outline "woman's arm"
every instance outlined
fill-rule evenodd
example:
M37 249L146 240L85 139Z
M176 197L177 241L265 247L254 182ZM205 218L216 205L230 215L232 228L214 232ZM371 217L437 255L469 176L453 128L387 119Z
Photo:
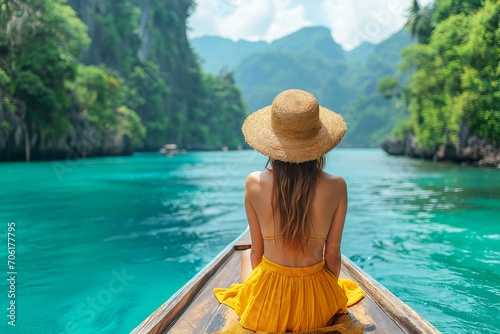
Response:
M337 196L340 196L340 200L335 211L327 238L324 257L327 268L335 275L338 280L341 268L341 252L340 248L347 208L347 187L345 181L342 177L339 177L331 181L335 182L335 184L332 188Z
M259 178L256 172L249 174L246 180L245 187L245 193L244 198L246 213L248 221L252 244L251 251L251 264L253 269L261 262L264 251L264 246L260 227L257 215L254 208L252 204L252 199L258 192L260 188L259 182Z

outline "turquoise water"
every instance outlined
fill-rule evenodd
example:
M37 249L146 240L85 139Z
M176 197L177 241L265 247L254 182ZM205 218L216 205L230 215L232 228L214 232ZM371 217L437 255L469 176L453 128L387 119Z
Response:
M16 222L16 328L7 325L8 287L4 278L0 286L4 313L0 333L15 333L129 333L246 228L243 200L244 179L249 172L263 168L267 159L254 151L235 152L195 152L168 158L156 153L139 153L129 157L91 158L86 160L0 164L0 215L5 278L7 274L7 222ZM500 169L484 169L387 156L378 149L336 149L329 156L327 171L344 176L348 184L350 201L341 251L367 272L445 333L499 333L500 311Z

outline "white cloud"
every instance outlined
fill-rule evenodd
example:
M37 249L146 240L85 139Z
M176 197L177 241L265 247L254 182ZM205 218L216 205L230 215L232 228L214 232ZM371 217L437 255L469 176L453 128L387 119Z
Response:
M332 31L333 38L347 50L353 49L364 41L377 43L387 38L400 29L406 21L407 11L411 4L412 0L326 0L304 1L286 0L198 0L196 10L187 22L190 29L188 33L190 38L206 35L217 35L235 40L242 39L254 41L259 40L271 41L287 35L303 27L321 24L326 24ZM424 5L429 3L433 0L419 0ZM306 16L315 20L321 20L321 22L311 22Z
M275 15L275 19L272 24L268 32L266 40L271 41L283 37L300 29L304 27L313 25L313 23L309 21L304 18L305 10L304 6L300 4L288 9L290 1L279 1L277 11Z
M250 40L257 40L264 39L270 27L274 20L275 12L275 7L272 2L264 0L248 0L243 2L230 14L220 19L219 24L220 32L226 35L223 37L228 37L232 39L238 39L244 36Z
M217 15L215 15L216 9L211 1L197 1L195 11L188 20L188 35L194 37L204 35L220 35L217 21Z
M242 39L255 41L262 40L271 41L287 35L303 27L312 25L312 23L304 18L304 6L301 4L292 5L290 0L198 0L197 8L191 17L189 18L188 25L191 29L188 36L193 37L205 35L217 35L235 40Z
M412 0L372 0L368 1L364 0L352 0L348 1L340 0L323 0L321 7L325 16L326 16L334 39L339 43L347 50L353 49L364 41L377 43L382 41L397 31L402 28L407 19L407 10L410 6ZM419 1L425 5L432 0Z

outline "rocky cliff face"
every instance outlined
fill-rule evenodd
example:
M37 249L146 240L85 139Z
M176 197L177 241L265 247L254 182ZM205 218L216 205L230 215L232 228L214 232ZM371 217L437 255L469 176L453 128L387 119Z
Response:
M78 16L89 28L88 33L92 41L90 47L82 56L81 61L87 65L98 65L102 63L118 72L126 79L137 64L143 67L145 77L137 88L141 96L148 103L133 108L145 123L156 120L150 119L151 113L161 114L163 118L168 118L171 126L176 131L166 131L166 142L174 142L182 146L187 146L183 137L183 120L189 118L190 112L196 108L196 102L192 95L200 90L201 73L196 56L193 52L186 35L186 21L192 6L192 0L136 0L124 1L102 0L69 0L68 4L77 12ZM143 150L158 150L158 143L152 144L146 139ZM167 85L168 97L159 97L158 88ZM147 136L165 136L149 130ZM147 63L153 63L154 67L142 66ZM154 107L150 103L157 103Z
M191 1L181 0L170 0L166 2L154 0L113 1L111 0L68 0L67 4L75 10L78 16L88 27L88 34L92 41L88 50L83 53L80 61L87 65L95 65L104 64L108 67L117 71L126 79L135 65L141 62L151 61L158 67L155 76L147 73L141 87L137 87L143 99L148 100L148 94L159 86L155 81L157 77L164 81L171 93L167 101L160 102L156 112L170 118L173 122L179 118L186 118L193 102L186 96L186 92L196 91L199 79L191 68L198 66L186 36L186 19L191 6ZM78 157L108 155L127 155L132 153L132 140L126 136L116 136L109 133L98 133L79 110L67 110L66 117L71 124L70 130L58 139L50 139L41 131L30 131L31 160L54 159L64 159L69 156ZM0 161L24 160L26 155L25 150L24 121L21 113L13 114L0 105ZM134 108L144 122L148 121L150 104ZM172 134L170 139L178 143L183 143L182 130ZM3 120L7 121L10 127L6 130L1 127ZM156 150L157 146L153 145L142 149L149 150ZM28 123L28 129L36 128ZM128 20L134 16L138 20ZM172 109L176 114L169 114Z
M79 112L72 110L66 116L71 125L69 131L64 135L56 139L47 138L46 134L41 131L31 131L30 138L30 160L41 160L60 159L73 160L90 156L107 156L130 155L133 147L131 139L127 136L119 136L104 132L102 133L98 132L83 115ZM0 110L0 123L4 117L12 127L7 136L0 132L0 161L21 161L26 159L24 126L25 126L23 119L18 115L4 110Z
M37 130L35 124L25 124L22 112L12 113L5 108L0 108L0 125L4 119L9 123L9 130L0 131L0 161L26 160L26 146L25 127L29 128L30 160L37 160L60 159L72 160L89 156L101 156L130 155L132 151L132 140L127 136L119 136L105 132L99 133L81 112L75 108L75 103L70 110L66 110L65 115L70 124L70 129L63 135L57 139L48 138L43 131ZM94 14L107 11L105 1L98 0L78 1L71 1L67 3L73 7L79 16L89 27L88 33L92 39L92 43L101 47L90 48L84 55L81 61L86 64L98 64L106 62L106 49L103 45L106 34L104 27ZM18 109L22 109L22 102L17 100Z
M107 63L108 61L109 54L106 53L106 49L101 49L95 46L103 45L106 37L106 30L104 25L98 19L99 15L108 12L107 2L100 0L89 0L85 1L75 0L68 0L67 4L73 8L78 14L78 16L89 28L87 32L91 40L92 40L90 48L82 55L81 62L87 65L94 64Z
M493 143L492 139L479 138L468 126L466 122L462 122L458 132L456 143L449 140L433 148L427 149L423 149L418 146L416 135L410 135L405 142L393 137L386 139L381 146L384 151L391 155L404 155L409 157L413 157L431 159L435 161L449 161L481 166L491 166L500 168L500 146Z

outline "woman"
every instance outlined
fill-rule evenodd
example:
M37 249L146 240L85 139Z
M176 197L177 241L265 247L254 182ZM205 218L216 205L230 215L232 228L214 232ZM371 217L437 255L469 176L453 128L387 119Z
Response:
M273 332L306 331L331 325L336 314L347 314L349 306L363 298L364 292L357 284L349 280L339 280L341 261L340 247L347 207L347 192L344 178L324 172L325 154L339 144L346 131L346 125L341 116L319 105L313 95L300 90L288 90L278 95L271 105L252 114L246 120L242 129L248 144L269 158L265 171L251 173L247 178L245 188L245 205L252 242L251 250L242 253L240 284L234 284L228 289L214 289L219 301L235 309L240 319L240 325L249 330Z

